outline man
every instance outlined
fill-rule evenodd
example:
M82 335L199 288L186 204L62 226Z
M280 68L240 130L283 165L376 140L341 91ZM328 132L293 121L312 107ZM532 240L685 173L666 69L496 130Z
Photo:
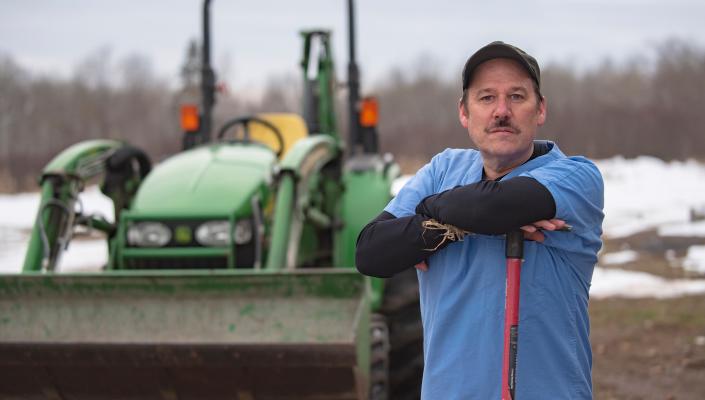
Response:
M462 71L463 93L458 106L460 122L478 149L448 149L437 155L413 177L377 218L367 225L358 238L357 265L360 273L386 278L413 266L417 266L424 333L424 372L421 398L428 400L471 399L492 400L501 398L505 282L504 233L519 228L525 231L524 262L521 273L520 317L516 385L519 400L592 399L588 311L588 291L601 240L603 181L595 165L583 157L566 157L553 142L535 141L537 130L545 122L547 102L540 92L540 69L535 59L514 46L494 41L471 55ZM572 228L570 232L556 232L568 223ZM452 236L455 228L472 233Z

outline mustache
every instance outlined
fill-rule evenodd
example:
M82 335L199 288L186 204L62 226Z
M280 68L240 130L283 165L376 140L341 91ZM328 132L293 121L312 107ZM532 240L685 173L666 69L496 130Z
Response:
M491 124L485 128L485 133L492 133L500 130L505 131L509 131L513 133L517 134L521 133L521 129L511 123L510 119L505 117L506 118L501 118L496 120Z

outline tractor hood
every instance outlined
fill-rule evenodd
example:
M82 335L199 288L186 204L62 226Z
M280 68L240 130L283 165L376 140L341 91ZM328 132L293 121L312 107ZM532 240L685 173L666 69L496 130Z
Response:
M271 150L256 144L212 144L190 150L171 157L154 168L140 187L132 205L130 214L168 217L194 217L227 216L247 205L255 192L271 181L272 171L276 158Z

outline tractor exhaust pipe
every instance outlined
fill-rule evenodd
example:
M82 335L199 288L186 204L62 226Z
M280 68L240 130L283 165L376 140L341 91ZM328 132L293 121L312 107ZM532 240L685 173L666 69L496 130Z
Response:
M210 56L210 0L204 0L203 7L203 32L202 55L201 78L202 108L200 119L200 143L205 143L210 142L212 126L212 110L215 104L215 90L216 80L215 73L211 65Z
M356 62L355 37L354 0L348 0L348 16L349 38L349 53L348 76L349 112L349 130L350 156L355 155L358 146L361 142L360 134L359 115L359 110L358 106L360 98L359 91L359 70Z

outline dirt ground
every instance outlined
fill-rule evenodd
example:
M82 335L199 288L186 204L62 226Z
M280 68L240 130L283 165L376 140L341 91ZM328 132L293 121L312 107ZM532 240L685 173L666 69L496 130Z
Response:
M664 300L654 299L631 299L613 298L601 300L591 300L590 309L592 328L594 399L599 400L635 400L639 399L684 400L705 400L705 294ZM660 238L652 231L623 239L606 241L605 252L629 249L637 251L641 258L635 262L614 266L618 268L644 271L671 279L696 278L705 278L701 275L686 271L679 267L678 259L683 257L688 246L695 244L703 244L703 238Z

